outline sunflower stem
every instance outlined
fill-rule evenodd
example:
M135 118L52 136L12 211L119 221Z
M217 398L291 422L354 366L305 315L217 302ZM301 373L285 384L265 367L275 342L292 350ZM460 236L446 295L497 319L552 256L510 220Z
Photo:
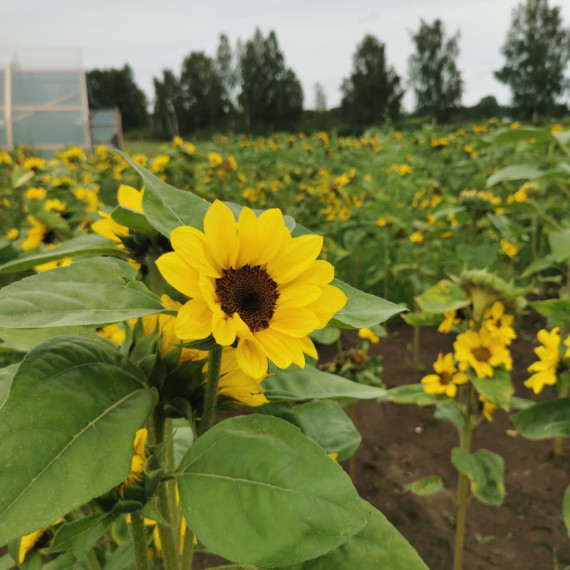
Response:
M205 395L203 412L200 424L199 435L203 434L212 427L215 421L215 416L221 365L222 349L221 345L217 345L209 351L208 364L208 371L207 382L205 390Z
M564 455L563 440L563 436L555 436L554 441L553 448L553 452L556 457L560 457ZM567 395L567 386L564 382L560 389L559 398L565 398Z
M148 570L149 566L148 564L146 538L146 532L144 524L144 517L140 509L131 513L129 528L134 549L136 568L138 570Z
M192 570L194 549L194 535L191 530L187 528L186 533L184 539L184 545L182 559L182 570Z
M457 506L456 527L454 557L453 570L462 570L463 564L463 557L464 541L466 525L466 513L468 501L468 481L467 476L461 472L459 474L457 498ZM469 452L471 443L472 423L471 419L472 415L473 387L469 382L467 399L463 421L462 428L460 432L460 446L464 449Z
M179 526L176 515L173 511L171 507L173 503L170 498L169 487L168 482L164 481L158 486L157 497L158 509L167 524L159 523L157 525L162 547L164 566L165 570L180 570L180 562L178 552L178 544L177 539ZM152 415L149 419L149 433L151 444L157 447L169 441L172 446L172 432L171 423L167 419L160 405L157 405ZM167 435L167 426L169 430Z

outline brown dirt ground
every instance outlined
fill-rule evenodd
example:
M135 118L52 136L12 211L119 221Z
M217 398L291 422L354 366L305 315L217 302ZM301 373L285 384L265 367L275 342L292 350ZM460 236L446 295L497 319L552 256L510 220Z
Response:
M431 570L449 570L452 565L454 537L455 490L457 485L457 473L450 461L450 450L459 443L453 425L432 418L434 408L363 401L356 405L355 422L364 440L356 454L357 487L359 494L383 512L416 549ZM570 448L562 458L553 458L551 440L533 442L516 435L507 413L496 411L493 422L481 425L473 435L472 452L483 447L500 454L505 460L506 499L501 507L492 507L473 500L469 505L463 570L564 570L570 563L570 542L561 515L563 493L570 482ZM383 380L388 388L418 382L431 367L439 352L447 352L452 348L453 335L444 335L430 329L422 329L420 347L421 371L413 367L411 347L413 332L410 327L402 326L393 329L372 351L383 356ZM527 367L535 358L533 351L538 323L530 321L519 333L519 338L512 344L514 384L517 396L533 399L532 392L523 386ZM440 475L443 479L446 490L428 497L418 497L404 489L404 485L429 475ZM201 570L224 563L221 558L197 553L195 568ZM354 333L343 335L345 347L354 342ZM548 391L540 399L551 398ZM322 352L325 358L330 355L326 349Z

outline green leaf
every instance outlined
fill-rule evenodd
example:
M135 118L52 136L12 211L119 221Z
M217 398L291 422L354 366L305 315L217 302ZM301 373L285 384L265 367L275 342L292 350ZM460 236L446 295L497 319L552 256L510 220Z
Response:
M415 313L409 313L402 315L402 317L406 323L412 326L418 326L437 327L442 322L442 318L440 314L433 313L429 312L417 312Z
M541 177L544 173L540 170L528 165L512 165L503 168L489 176L486 183L486 187L489 188L502 181L525 180L532 180Z
M442 478L438 476L429 476L403 486L408 490L419 496L429 496L439 492L444 489Z
M107 530L112 523L114 519L109 513L95 513L89 516L58 526L50 548L50 552L61 552L73 550L78 558L83 558L95 545L99 539Z
M365 512L348 476L321 448L288 422L269 416L256 414L232 418L219 423L197 440L183 460L178 481L182 511L190 527L209 550L236 562L273 567L296 563L319 556L340 545L361 529L366 521Z
M335 278L331 284L342 290L347 295L348 300L345 306L337 313L329 324L336 325L346 328L368 328L374 325L385 322L390 317L406 310L405 307L395 304L370 294L361 291Z
M528 142L533 139L540 143L556 142L556 140L547 130L527 127L514 129L505 129L496 132L493 138L494 142L500 144L522 142Z
M127 540L115 549L106 560L103 570L119 570L132 569L135 561L135 558L133 544L129 534L127 534Z
M3 483L0 498L0 544L45 526L94 497L103 494L123 480L130 470L135 432L144 422L155 404L155 391L145 387L143 373L122 355L102 341L93 341L71 336L50 339L34 348L22 362L14 378L8 399L0 411L0 479Z
M530 306L541 314L549 319L549 325L555 326L570 321L570 299L552 299L550 300L530 302Z
M294 406L292 410L296 417L297 423L305 435L321 446L328 454L337 453L339 462L346 459L353 454L361 443L361 437L358 431L339 403L331 400L319 400L301 405Z
M540 439L550 438L558 436L570 436L570 398L560 398L560 399L538 403L528 407L510 418L518 432L526 438L535 440Z
M326 326L325 328L318 330L314 331L310 334L310 338L314 341L325 345L332 344L337 341L340 337L340 328L333 326Z
M178 465L184 456L195 441L193 429L189 426L175 427L173 439L174 456L175 460L175 465Z
M486 449L480 449L476 453L472 454L460 447L456 447L452 449L451 460L456 469L467 476L471 483L471 491L478 500L484 503L497 506L502 504L505 494L504 481L504 461L501 456Z
M526 278L536 273L555 266L556 262L551 254L546 255L546 256L538 258L529 264L526 268L521 275L522 278Z
M8 396L11 384L19 366L19 364L14 364L1 368L0 369L0 407L3 405Z
M66 257L71 257L91 255L101 255L120 256L126 254L118 249L114 243L108 239L95 234L77 236L68 240L61 245L50 251L39 253L7 262L0 266L0 274L20 272L34 268L35 266Z
M210 203L187 191L178 189L162 181L151 172L136 163L123 153L117 151L140 175L145 187L143 198L143 211L150 225L168 238L172 230L180 226L186 225L203 229L203 219Z
M151 236L156 234L156 230L154 228L148 221L144 214L119 205L115 208L111 214L112 219L117 223L133 231L137 231Z
M557 262L562 263L570 259L570 229L563 232L553 231L549 232L548 237L552 255Z
M494 368L494 376L491 378L480 379L472 369L468 370L467 374L470 380L479 394L483 395L487 399L501 409L508 411L511 405L511 398L514 393L514 389L509 372L504 367Z
M563 501L563 507L562 509L564 522L568 532L570 535L570 486L568 486L564 494Z
M0 338L4 343L4 345L12 348L21 352L27 352L39 343L55 336L68 335L79 336L96 340L102 338L92 328L81 326L71 326L69 327L60 327L32 329L8 329L0 328Z
M523 410L535 404L536 403L532 400L527 399L514 396L511 399L511 408L514 410Z
M447 280L440 280L437 284L430 288L420 295L415 298L418 304L423 311L440 314L461 308L469 305L470 301L465 293L457 284Z
M463 425L463 417L460 411L454 403L450 402L448 403L442 403L436 404L436 410L435 408L434 418L445 421L449 422L455 426L459 430L461 430Z
M418 383L412 384L404 385L389 389L387 392L387 400L399 404L414 404L422 406L435 404L448 401L448 398L444 396L429 394L424 391L424 385Z
M410 544L390 523L382 513L365 501L361 501L366 509L367 521L366 525L362 530L336 549L318 558L296 565L288 567L287 570L365 570L369 569L380 570L428 570L428 568Z
M357 383L333 374L321 371L308 365L303 369L293 365L286 370L278 372L264 380L263 385L266 397L271 401L303 401L315 399L362 399L385 398L387 391L381 388Z
M16 564L9 555L10 554L5 554L4 556L0 558L0 570L9 570L17 566L16 565Z
M69 266L56 268L18 281L0 290L0 322L4 328L17 328L22 329L77 325L98 325L122 321L163 311L164 309L158 297L137 280L137 270L127 262L112 258L101 258L97 257L80 261Z

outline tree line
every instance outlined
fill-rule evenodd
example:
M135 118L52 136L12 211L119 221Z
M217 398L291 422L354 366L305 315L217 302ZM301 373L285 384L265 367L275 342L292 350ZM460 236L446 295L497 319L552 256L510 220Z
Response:
M325 91L319 83L315 85L313 111L304 111L304 92L294 71L288 67L274 31L265 36L259 29L244 43L238 40L233 49L227 36L222 33L215 55L211 56L201 51L190 53L183 61L179 73L166 69L154 81L154 101L150 111L145 93L137 86L130 66L126 65L121 69L94 69L87 73L88 96L91 108L117 107L121 110L124 130L151 128L154 135L167 138L177 135L198 135L231 130L245 130L249 132L272 132L278 130L292 130L307 125L317 128L343 127L355 131L390 120L398 123L402 113L402 99L407 87L415 94L415 114L437 122L497 115L502 110L493 96L484 97L474 108L462 108L463 80L458 65L460 33L449 36L442 21L437 19L431 23L421 20L419 27L411 36L414 50L408 61L408 77L404 80L387 61L385 44L372 35L366 35L356 47L352 60L352 70L341 86L342 100L339 108L328 110ZM509 30L501 51L505 60L502 68L494 72L496 78L511 87L514 112L521 118L536 120L539 115L557 114L556 100L570 87L564 73L570 56L570 30L564 28L559 6L550 7L547 0L527 0L514 9Z

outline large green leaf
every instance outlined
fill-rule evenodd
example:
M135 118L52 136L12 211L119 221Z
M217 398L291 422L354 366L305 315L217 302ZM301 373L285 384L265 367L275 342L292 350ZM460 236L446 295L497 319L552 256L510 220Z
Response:
M151 411L155 401L155 391L145 386L143 373L122 355L102 341L91 341L79 337L65 336L48 340L34 348L25 358L15 375L7 401L0 410L0 517L0 544L47 525L96 496L103 494L126 477L130 469L134 435Z
M119 224L126 227L131 230L141 232L151 236L156 235L156 231L148 221L144 214L119 205L112 211L111 216L114 221Z
M287 570L421 570L428 570L426 565L408 542L390 523L382 513L365 501L362 501L366 509L367 523L363 529L336 549L318 558L296 565L288 567Z
M408 384L389 389L387 392L387 399L388 401L400 404L414 404L422 406L433 405L442 402L446 402L449 400L446 396L430 394L426 393L424 389L424 385L420 383Z
M297 405L292 408L299 426L305 435L320 445L328 454L337 453L339 462L346 459L352 455L361 443L361 437L358 431L339 403L331 400L319 400L301 405Z
M549 130L527 127L515 129L504 129L496 132L493 138L494 142L501 144L521 142L528 142L534 140L538 142L556 142L556 139L547 131Z
M538 403L528 407L510 418L519 433L530 440L550 438L558 436L570 436L570 398L560 398L560 399Z
M346 304L334 317L330 324L337 325L346 328L367 328L377 324L382 323L389 319L390 317L406 310L403 306L392 303L386 300L361 291L335 278L331 284L341 289L347 295L348 299Z
M481 449L472 454L460 447L454 447L452 451L451 459L453 464L457 470L465 474L469 479L471 483L471 491L478 500L484 503L492 505L498 505L502 504L505 495L504 478L504 461L501 456L486 449Z
M22 329L77 325L99 325L121 321L163 311L164 309L158 297L147 289L142 282L136 280L137 270L127 262L112 258L103 258L97 257L80 261L69 266L56 268L18 281L0 290L0 322L3 328L17 328Z
M466 294L457 284L447 280L442 280L415 298L421 310L431 313L436 313L440 314L467 306L470 302Z
M552 231L548 234L548 238L552 254L555 260L560 263L565 262L570 259L570 230L563 231L565 232Z
M488 400L498 407L504 410L509 410L511 405L511 398L514 393L514 389L509 372L503 367L494 369L494 374L492 378L488 378L480 379L471 368L468 372L468 376L478 393L482 395Z
M347 475L322 449L289 423L273 416L255 415L237 417L221 422L197 440L183 460L178 480L182 510L189 526L209 550L236 562L272 567L289 565L319 556L341 545L365 525L366 517L358 496Z
M7 262L0 266L0 274L26 271L38 265L67 257L71 257L91 255L103 255L120 256L126 254L118 249L112 241L99 235L93 234L78 236L68 240L61 245L49 251L32 255Z
M162 181L152 173L132 160L124 154L120 153L140 175L145 187L143 198L143 211L149 223L162 234L169 237L172 230L183 225L193 226L199 229L203 229L203 218L210 204L201 198L187 191L178 189Z
M0 408L7 398L13 379L17 371L19 364L14 364L1 368L0 369Z
M489 176L486 183L487 188L491 187L499 182L505 181L522 180L532 180L538 178L544 174L543 172L529 165L512 165L503 168Z
M549 299L551 300L540 301L536 301L529 303L532 308L548 319L549 328L563 324L566 322L570 322L570 299Z
M303 401L315 399L363 399L384 398L388 392L381 388L357 383L336 375L324 372L307 365L303 370L294 365L284 371L280 371L264 380L263 385L266 397L271 401Z
M13 349L20 352L27 352L39 343L55 336L67 335L80 336L86 338L97 339L101 338L94 329L84 326L71 326L69 327L49 327L33 329L0 328L0 339L4 344L2 345Z
M58 526L50 548L51 552L62 552L72 550L80 558L84 557L95 545L99 539L107 530L115 519L110 513L94 513L92 515Z

